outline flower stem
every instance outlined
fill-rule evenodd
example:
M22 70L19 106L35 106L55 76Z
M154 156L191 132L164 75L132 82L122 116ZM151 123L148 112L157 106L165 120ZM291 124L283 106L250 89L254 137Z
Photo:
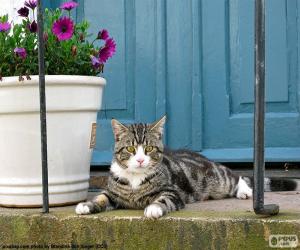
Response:
M98 39L96 38L95 38L92 43L93 46L94 42Z

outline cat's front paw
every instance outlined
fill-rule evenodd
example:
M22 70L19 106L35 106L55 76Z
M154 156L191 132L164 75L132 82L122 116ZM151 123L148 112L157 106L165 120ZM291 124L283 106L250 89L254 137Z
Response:
M145 208L144 213L145 217L149 218L153 218L156 219L163 216L164 214L164 212L161 206L157 204L151 204Z
M89 202L81 202L83 203L79 203L76 207L75 210L76 214L81 215L91 214L91 206Z

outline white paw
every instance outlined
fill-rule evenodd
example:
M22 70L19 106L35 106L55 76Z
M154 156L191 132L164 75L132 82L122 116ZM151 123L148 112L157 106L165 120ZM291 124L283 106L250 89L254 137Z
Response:
M155 204L151 204L145 208L144 213L145 217L150 218L155 218L155 219L160 217L163 216L163 210L159 205Z
M75 214L82 215L90 214L90 210L88 206L83 203L79 203L76 207L75 212L77 213Z
M252 190L242 178L240 177L238 184L238 188L236 196L239 199L247 199L252 197Z

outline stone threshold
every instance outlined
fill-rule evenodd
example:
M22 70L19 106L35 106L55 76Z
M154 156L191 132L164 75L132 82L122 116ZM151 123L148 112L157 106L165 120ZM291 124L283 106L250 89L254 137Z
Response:
M74 206L50 208L50 214L43 214L40 209L16 209L0 208L0 248L7 247L32 248L41 249L45 248L64 249L72 248L91 249L200 249L269 249L269 238L273 235L296 235L300 241L300 192L265 193L265 203L276 203L280 205L280 215L270 217L255 215L252 209L252 200L227 199L223 200L211 200L187 205L185 209L171 213L157 220L143 218L143 210L118 210L85 216L79 216L74 213ZM98 192L89 192L89 199L93 197Z

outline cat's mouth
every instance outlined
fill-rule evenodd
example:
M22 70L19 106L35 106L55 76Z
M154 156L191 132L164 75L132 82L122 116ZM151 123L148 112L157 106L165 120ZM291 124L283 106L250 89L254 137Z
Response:
M135 169L140 170L144 170L148 167L144 164L137 164L137 165L132 168Z
M147 172L149 168L148 167L148 166L143 164L141 165L131 166L126 169L129 171L135 173L143 173Z
M138 163L137 166L137 168L145 168L147 166L143 163Z

